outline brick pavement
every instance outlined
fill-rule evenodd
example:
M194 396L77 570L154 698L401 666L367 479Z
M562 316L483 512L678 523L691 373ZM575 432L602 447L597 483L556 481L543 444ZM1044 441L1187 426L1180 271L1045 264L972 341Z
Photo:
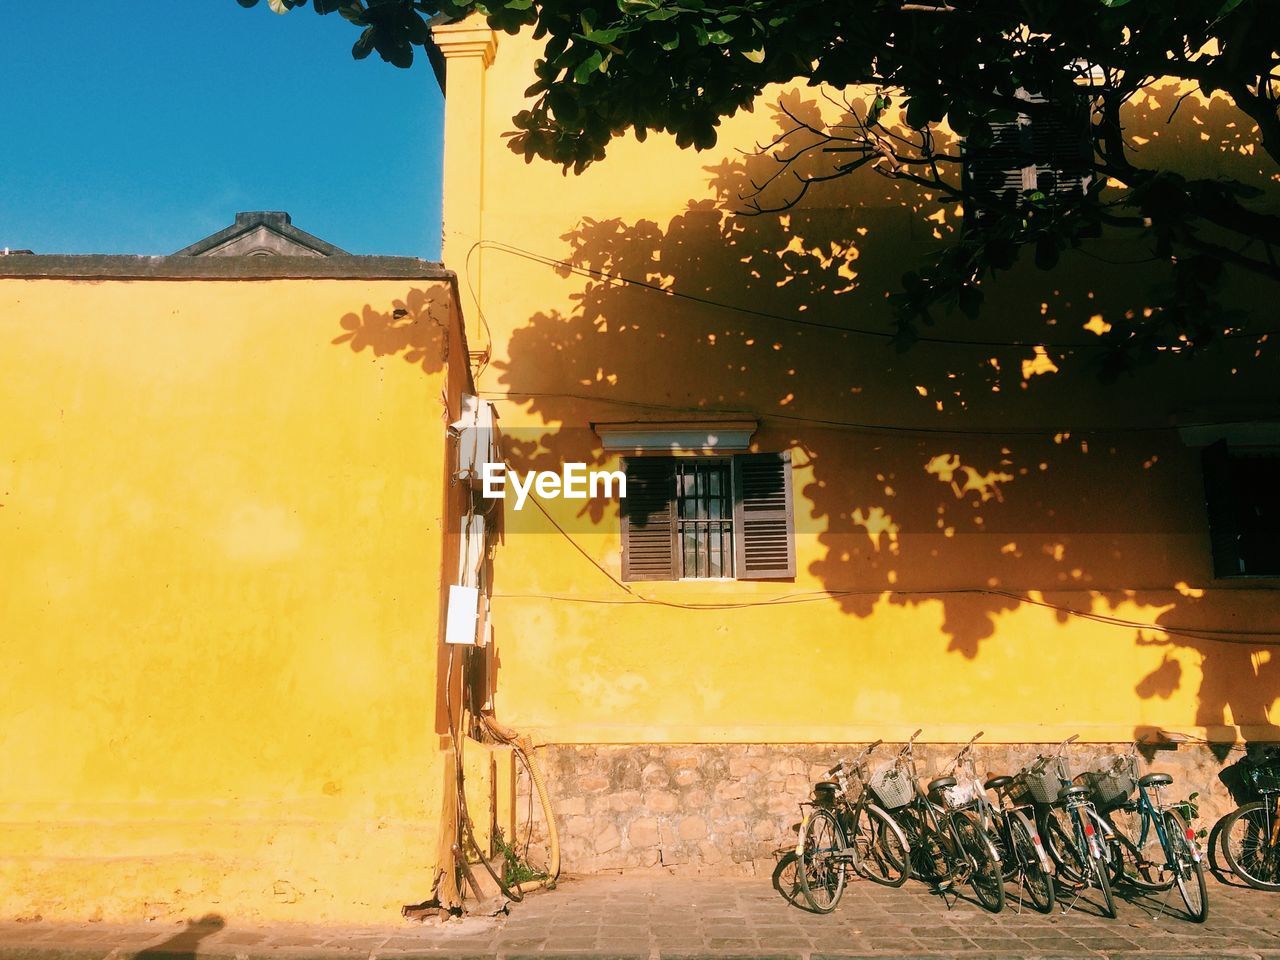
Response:
M1105 920L1085 898L1068 913L1045 916L1012 903L1005 913L992 917L971 902L944 900L917 882L895 891L864 882L852 883L836 911L826 916L808 913L786 902L766 879L680 877L630 874L564 880L557 890L528 896L505 917L371 927L265 926L238 923L232 918L204 925L152 924L120 926L102 924L0 923L1 960L208 960L343 958L581 957L662 960L669 958L779 958L817 960L828 957L1001 958L1131 957L1137 960L1184 958L1258 958L1280 960L1280 896L1215 883L1211 884L1209 922L1198 926L1176 916L1176 891L1161 914L1163 898L1122 902L1117 920Z

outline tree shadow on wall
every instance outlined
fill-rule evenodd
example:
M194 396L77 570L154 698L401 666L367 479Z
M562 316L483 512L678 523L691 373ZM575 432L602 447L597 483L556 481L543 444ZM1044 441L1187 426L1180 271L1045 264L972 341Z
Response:
M982 318L923 331L958 343L923 342L901 355L891 348L888 297L899 289L899 277L960 226L959 213L899 181L866 175L823 185L783 214L749 217L736 212L742 197L776 168L769 157L749 156L710 167L710 191L668 222L587 219L566 235L561 276L584 276L570 310L544 309L511 334L506 359L494 363L505 400L548 427L507 433L509 460L522 472L606 460L585 422L723 415L759 417L758 448L795 450L800 557L847 614L867 618L879 603L935 608L950 651L975 659L987 642L1033 646L1051 639L995 631L998 618L1031 602L1052 606L1058 621L1114 616L1117 638L1197 652L1205 662L1199 709L1206 721L1229 708L1236 723L1265 723L1278 668L1264 664L1275 636L1244 644L1212 640L1214 629L1280 630L1273 605L1238 603L1224 591L1213 591L1197 452L1168 428L1169 417L1232 399L1272 403L1266 370L1275 357L1274 343L1227 341L1193 356L1165 355L1109 387L1097 383L1096 338L1105 325L1138 321L1157 295L1164 273L1133 243L1106 235L1067 257L1052 275L1021 264L990 286ZM1187 104L1161 135L1162 149L1199 149L1202 133L1230 142L1228 121L1210 105ZM1136 687L1143 698L1170 697L1183 683L1178 660L1168 657ZM803 154L805 133L786 134L791 118L779 113L780 149ZM819 103L789 93L787 113L816 122ZM585 520L599 526L615 508L597 499L583 507ZM830 157L801 155L801 168L820 176ZM507 250L511 272L544 270ZM1257 166L1258 160L1223 146L1225 162ZM1134 124L1166 120L1153 106ZM1142 624L1183 631L1171 637Z
M410 290L403 300L393 300L389 307L378 309L371 304L365 304L360 311L347 313L338 322L343 332L330 341L336 345L347 344L353 352L360 353L367 350L374 357L399 356L428 374L440 372L447 361L448 325L451 307L448 289L441 284L424 291L418 289Z

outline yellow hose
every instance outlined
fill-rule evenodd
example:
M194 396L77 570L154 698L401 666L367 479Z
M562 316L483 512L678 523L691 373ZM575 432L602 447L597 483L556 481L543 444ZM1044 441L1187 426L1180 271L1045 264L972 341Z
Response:
M549 796L542 773L534 758L532 739L526 735L520 735L490 716L485 716L482 721L498 739L508 743L520 754L528 769L539 797L549 831L550 862L548 866L548 875L545 879L524 882L513 889L521 893L540 887L553 888L560 873L561 861L558 831Z

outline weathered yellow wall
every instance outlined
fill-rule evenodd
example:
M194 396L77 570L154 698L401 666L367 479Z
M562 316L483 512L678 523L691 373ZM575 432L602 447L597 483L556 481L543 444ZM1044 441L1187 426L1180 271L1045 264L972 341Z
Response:
M388 920L431 893L443 777L435 719L437 622L445 502L441 392L452 297L447 281L0 281L0 704L0 916L136 918L213 911L229 919Z
M782 96L803 117L825 108L814 90L774 90L754 111L726 123L720 147L706 153L680 152L661 137L612 144L607 159L577 176L511 154L502 138L529 82L534 43L503 35L483 86L450 82L449 113L485 119L484 143L449 142L450 157L484 156L446 200L446 221L480 223L485 246L446 234L446 261L477 283L494 355L478 386L498 401L514 467L557 469L566 459L610 466L588 424L723 411L760 418L757 449L793 451L799 574L794 583L644 583L621 588L617 504L549 502L547 507L600 571L532 505L516 515L508 502L495 602L500 718L556 742L819 742L901 737L922 725L927 740L966 739L980 727L990 740L1125 740L1150 727L1220 737L1277 737L1280 660L1266 637L1225 642L1164 632L1182 627L1280 632L1280 597L1273 582L1213 582L1197 450L1166 427L1176 420L1223 420L1274 410L1275 339L1231 341L1190 360L1166 354L1112 386L1101 386L1087 346L1099 325L1151 304L1160 275L1130 241L1100 239L1047 275L1025 264L989 285L987 308L979 322L953 316L924 334L978 340L1055 339L1084 349L922 345L900 355L875 336L820 330L749 313L753 310L874 331L891 330L886 296L958 221L957 212L873 173L814 188L798 208L778 216L742 217L742 191L772 171L772 162L737 152L777 136L788 122L772 105ZM1224 102L1189 99L1166 126L1175 97L1163 90L1134 107L1130 128L1151 158L1269 186L1277 171L1236 142L1241 122ZM528 254L635 279L728 305L728 310L547 266ZM1275 312L1243 283L1228 298L1261 317ZM1043 602L1133 623L1104 623L1039 605ZM733 609L680 609L685 604L733 604Z

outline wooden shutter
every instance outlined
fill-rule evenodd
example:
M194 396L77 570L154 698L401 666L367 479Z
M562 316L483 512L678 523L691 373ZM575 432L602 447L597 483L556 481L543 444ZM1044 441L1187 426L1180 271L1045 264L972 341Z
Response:
M1205 497L1207 507L1214 576L1219 578L1237 576L1243 573L1240 548L1240 527L1236 507L1236 496L1231 459L1226 441L1220 440L1202 450Z
M621 501L622 529L622 575L624 581L663 580L678 580L678 559L675 516L675 459L670 457L636 457L623 460L627 483L626 496Z
M976 196L1007 201L1015 201L1022 196L1023 190L1034 188L1034 167L1031 162L1027 115L1020 114L1008 120L990 122L991 139L988 144L978 147L963 144L963 174L967 190ZM992 217L992 211L976 208L968 216L970 222L979 223Z
M1077 102L1057 104L1054 113L1034 114L1029 125L1031 157L1034 163L1034 186L1045 193L1068 200L1086 193L1091 177L1092 146L1086 103L1082 99ZM1046 102L1043 96L1026 95L1026 99L1033 102Z
M1061 105L1052 113L1023 113L1009 120L991 122L991 143L978 147L964 146L963 172L967 189L976 195L1002 199L1020 198L1025 190L1039 190L1056 197L1070 198L1086 193L1092 174L1092 147L1086 101L1082 95L1079 101ZM1018 97L1030 103L1046 103L1044 96L1019 90ZM976 224L993 216L989 211L975 210L969 219Z
M795 577L791 457L788 453L746 454L735 456L733 461L734 493L735 574L738 579L749 580Z

